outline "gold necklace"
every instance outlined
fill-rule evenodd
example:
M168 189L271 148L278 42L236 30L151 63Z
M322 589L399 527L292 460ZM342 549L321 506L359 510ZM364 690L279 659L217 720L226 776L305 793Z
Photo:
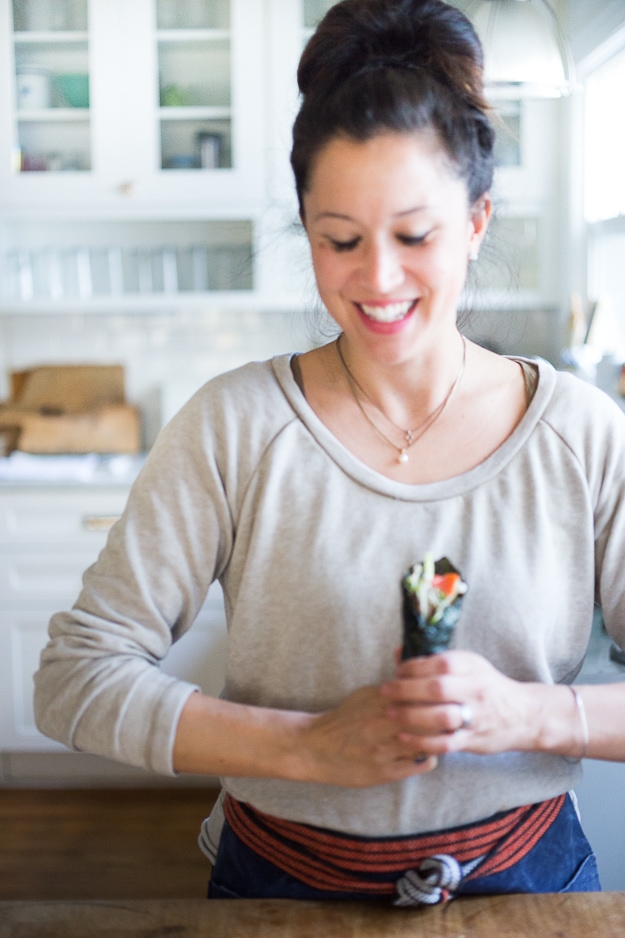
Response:
M409 459L408 449L417 442L438 419L446 408L464 373L466 360L466 338L461 334L463 345L463 355L460 369L445 398L419 428L409 429L404 429L395 424L379 407L377 408L388 421L404 434L405 444L399 447L391 440L384 433L371 418L364 408L357 392L357 387L363 395L367 396L356 380L347 365L340 347L341 334L335 344L338 357L350 391L359 409L366 420L384 441L398 453L398 463L407 463Z

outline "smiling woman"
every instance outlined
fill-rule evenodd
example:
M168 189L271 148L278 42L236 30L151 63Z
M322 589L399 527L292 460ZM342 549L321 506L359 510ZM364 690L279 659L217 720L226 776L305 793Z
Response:
M442 0L343 0L331 8L304 52L299 72L303 103L294 128L292 163L319 292L342 335L321 349L247 366L208 382L164 429L74 607L54 617L36 681L36 709L39 728L66 743L163 772L196 772L222 776L223 794L202 830L201 845L214 864L211 897L382 899L404 905L444 901L458 894L597 890L596 864L570 796L584 756L625 761L625 690L618 685L571 688L587 650L596 597L615 642L625 646L625 419L607 396L546 364L500 357L469 343L458 331L455 314L469 261L476 256L489 221L493 136L482 94L482 50L468 19ZM226 687L218 700L162 673L158 666L171 644L190 627L214 578L223 585L229 629ZM413 570L418 594L426 601L430 588L454 625L452 648L402 661L402 579ZM439 588L451 572L463 584L461 617L456 594Z
M363 325L378 335L403 335L409 320L421 320L421 331L433 323L447 331L455 329L456 309L465 278L468 258L478 251L490 210L490 201L483 197L477 207L469 207L465 182L453 173L436 137L422 132L410 135L386 133L364 143L338 138L327 144L317 158L304 202L304 217L321 298L335 320L343 327L342 313L360 312Z
M483 193L471 204L465 179L434 128L400 132L383 128L363 141L346 136L339 126L337 134L314 153L302 187L301 212L308 236L320 298L342 332L339 342L298 358L299 377L309 404L325 424L363 462L391 478L413 483L433 481L456 475L481 463L507 439L524 415L526 405L524 375L518 364L464 343L456 326L458 301L464 285L469 258L476 257L492 211L488 193Z

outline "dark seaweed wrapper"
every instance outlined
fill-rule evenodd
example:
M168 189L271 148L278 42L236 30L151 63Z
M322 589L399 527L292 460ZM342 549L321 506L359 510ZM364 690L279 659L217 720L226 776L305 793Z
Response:
M461 611L464 595L459 595L452 604L446 608L440 620L435 623L428 622L422 614L420 609L417 595L405 587L405 576L402 580L403 607L402 605L403 630L402 660L414 657L430 655L445 651L449 648ZM437 575L459 572L446 557L435 562L434 568Z

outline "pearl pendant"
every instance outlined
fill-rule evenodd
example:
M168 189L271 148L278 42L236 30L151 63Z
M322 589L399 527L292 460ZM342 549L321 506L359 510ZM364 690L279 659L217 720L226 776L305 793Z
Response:
M409 460L409 456L406 450L407 449L402 449L398 457L398 463L403 464L407 463Z

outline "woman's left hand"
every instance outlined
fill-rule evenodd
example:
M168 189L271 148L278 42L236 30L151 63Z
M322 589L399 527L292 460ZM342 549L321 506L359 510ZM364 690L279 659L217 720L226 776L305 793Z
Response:
M420 736L423 751L429 755L440 755L460 750L483 754L489 754L512 750L526 750L539 749L544 691L554 691L553 687L515 681L500 672L482 656L468 651L454 650L426 657L409 659L398 664L397 679L383 684L382 693L389 701L389 716L398 723L408 737Z

